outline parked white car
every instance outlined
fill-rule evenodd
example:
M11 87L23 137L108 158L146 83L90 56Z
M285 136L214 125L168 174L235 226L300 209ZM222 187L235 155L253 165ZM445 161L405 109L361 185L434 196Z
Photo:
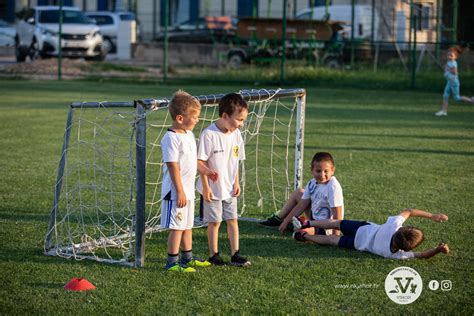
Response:
M18 62L24 61L28 55L32 60L50 56L57 56L59 53L59 14L60 10L58 6L38 6L33 8L25 10L21 20L17 24L16 57ZM103 48L103 38L97 25L78 8L63 6L62 40L61 43L62 55L66 57L82 57L93 60L104 60L106 53Z
M15 40L16 32L15 28L10 25L6 22L2 20L0 20L0 46L14 46L15 44Z
M104 39L104 49L108 52L112 53L116 53L117 49L117 39L120 21L136 21L136 18L134 12L118 12L98 11L96 12L84 12L88 17L93 18L100 29ZM137 24L136 31L136 39L139 35L138 25Z

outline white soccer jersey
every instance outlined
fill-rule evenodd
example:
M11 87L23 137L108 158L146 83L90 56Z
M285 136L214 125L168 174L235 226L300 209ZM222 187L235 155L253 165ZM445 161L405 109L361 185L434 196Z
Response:
M163 177L161 197L162 199L173 200L177 199L176 189L172 181L166 162L177 162L179 166L182 184L187 200L195 200L195 179L197 171L197 152L196 141L194 135L191 131L187 131L186 134L177 133L171 130L168 130L161 140L161 147L164 165L163 168Z
M402 216L392 216L387 219L386 223L380 225L371 223L368 225L361 226L356 233L354 242L354 246L357 250L370 252L374 254L393 259L409 259L414 257L414 252L407 252L400 250L395 253L391 253L390 246L392 237L402 226L406 219Z
M201 133L198 146L198 160L207 161L210 168L218 173L218 178L216 182L209 180L209 184L215 200L223 200L232 197L234 182L239 169L239 160L245 160L245 153L244 144L240 130L236 130L230 134L226 134L219 130L214 122ZM200 178L197 185L197 189L202 195L202 183Z
M311 210L313 219L325 219L332 218L332 214L326 214L322 208L326 208L330 209L334 207L342 207L342 218L344 218L344 209L342 187L334 175L328 182L324 184L318 184L314 178L310 180L306 186L303 194L302 199L311 199Z

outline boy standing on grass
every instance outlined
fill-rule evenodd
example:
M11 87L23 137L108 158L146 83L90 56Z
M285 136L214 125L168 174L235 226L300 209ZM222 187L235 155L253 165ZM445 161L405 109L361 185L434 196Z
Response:
M462 101L470 103L474 103L474 97L471 98L460 95L460 84L458 76L458 69L456 59L458 58L462 51L460 47L452 47L448 50L447 57L447 63L444 69L444 76L447 81L444 92L443 97L443 101L441 107L439 111L434 114L437 116L446 116L448 107L448 100L451 94L457 102Z
M196 187L201 194L201 207L203 211L204 221L209 224L207 229L210 258L209 262L214 265L221 266L225 264L218 251L218 234L221 221L225 220L227 224L227 230L231 251L231 265L245 267L252 263L239 254L239 235L237 207L237 198L241 192L239 181L239 161L245 159L244 143L240 131L248 114L248 105L239 94L232 93L224 96L219 103L219 119L213 123L201 133L198 148L198 166L201 176Z
M320 220L332 218L342 220L344 216L344 209L342 187L334 175L335 171L334 160L331 154L326 152L319 152L314 155L311 164L311 171L313 178L309 181L304 190L296 190L285 204L282 210L265 221L261 222L262 225L269 226L279 226L280 233L284 231L289 227L294 225L292 223L292 218L306 212L306 218L314 220ZM321 229L315 232L319 234L326 234L326 231ZM339 234L339 230L334 233Z
M340 229L343 234L341 237L333 235L329 236L308 235L306 232L298 231L293 234L294 238L299 241L307 241L322 245L329 245L369 252L386 258L395 259L429 258L439 253L449 253L449 249L447 243L441 243L435 248L420 252L409 252L423 242L424 238L423 230L412 227L402 227L403 223L410 217L419 217L428 218L436 222L443 222L448 220L448 216L441 214L432 214L425 211L414 209L406 209L397 216L389 217L385 223L381 225L371 223L363 221L341 220L311 221L296 228L302 229L309 227L317 227L325 229Z
M206 267L211 265L208 261L198 259L192 255L192 230L194 222L195 189L194 184L197 171L197 154L196 141L192 130L199 121L199 116L201 109L200 103L191 95L179 89L172 97L168 109L173 120L172 124L161 140L161 146L164 165L164 170L161 195L162 203L161 228L170 229L168 240L168 257L165 270L177 272L195 272L195 267ZM182 256L180 262L178 259L180 247Z

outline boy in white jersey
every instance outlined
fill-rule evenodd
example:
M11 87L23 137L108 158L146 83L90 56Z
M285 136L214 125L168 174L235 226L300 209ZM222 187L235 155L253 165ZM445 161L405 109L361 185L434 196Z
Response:
M196 141L192 130L199 121L201 106L197 99L185 92L180 90L173 95L168 107L173 123L161 140L161 147L163 158L163 178L161 196L162 200L161 217L161 227L170 230L168 238L168 257L165 270L179 272L195 272L195 267L203 267L210 266L209 262L198 259L192 255L192 230L194 223L195 185L195 179L197 171L197 154ZM178 262L179 251L180 247L182 252L182 259Z
M381 225L371 223L363 221L337 220L309 221L306 225L302 225L301 228L309 227L311 226L326 229L332 229L336 228L341 230L343 234L342 237L333 235L329 236L309 235L305 232L295 232L293 235L296 240L301 241L309 241L318 244L335 246L362 251L366 251L386 258L395 259L429 258L439 253L449 253L449 246L445 243L440 243L437 247L421 252L410 252L424 241L424 235L422 231L413 227L402 227L403 223L410 217L419 217L428 218L436 222L443 222L448 220L447 216L443 214L432 214L425 211L414 209L405 209L397 216L389 217L385 223Z
M298 216L305 211L307 219L316 220L320 220L332 218L337 219L343 219L344 215L344 209L342 187L334 175L335 171L334 160L331 154L326 152L319 152L314 155L311 164L311 172L314 178L309 181L304 190L295 191L279 214L282 219L279 228L280 232L285 231L290 223L298 225L298 223L292 223L292 218ZM326 230L316 230L316 234L326 234ZM334 234L339 234L339 231L335 231Z
M225 264L218 251L218 233L221 222L225 220L227 224L227 230L231 251L231 265L240 266L248 266L252 263L239 254L239 231L237 217L237 198L241 192L239 181L239 161L245 159L244 143L239 129L243 126L248 113L248 106L239 94L233 93L224 96L219 103L219 119L213 123L201 133L198 148L198 168L201 176L196 187L201 194L201 205L203 209L204 221L208 223L208 240L210 257L208 261L215 265L220 266Z

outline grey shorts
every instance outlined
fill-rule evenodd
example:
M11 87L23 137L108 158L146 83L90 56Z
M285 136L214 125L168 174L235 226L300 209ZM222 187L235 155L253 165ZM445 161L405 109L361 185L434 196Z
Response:
M227 220L234 219L238 218L237 209L237 198L231 198L224 200L211 200L211 202L205 201L201 194L201 205L203 216L203 221L207 223L210 222L222 222L222 220Z

